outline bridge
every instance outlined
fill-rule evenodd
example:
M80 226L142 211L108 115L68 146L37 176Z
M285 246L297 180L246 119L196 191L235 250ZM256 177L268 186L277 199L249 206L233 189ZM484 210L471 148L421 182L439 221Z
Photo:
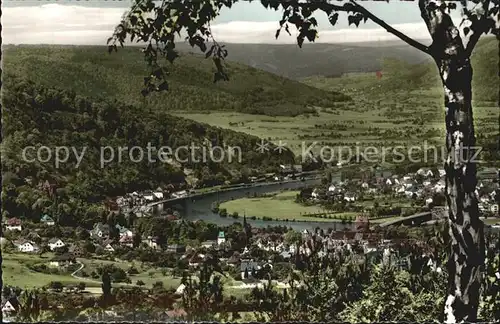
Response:
M402 225L411 226L415 226L434 219L433 214L432 212L422 212L424 213L420 213L412 215L402 218L390 221L383 223L380 224L381 227L394 226Z

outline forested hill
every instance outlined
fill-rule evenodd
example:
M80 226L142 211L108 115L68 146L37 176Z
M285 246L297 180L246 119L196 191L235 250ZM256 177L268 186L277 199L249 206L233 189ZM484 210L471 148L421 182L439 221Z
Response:
M108 54L105 46L5 46L4 51L4 70L8 73L19 75L42 85L76 91L80 95L91 97L105 97L119 100L127 104L138 105L145 105L152 110L212 111L217 110L234 111L257 114L294 116L302 113L314 111L312 106L332 107L337 102L351 99L343 94L319 89L283 77L234 62L228 62L228 69L231 81L213 84L213 73L215 69L211 60L195 54L185 53L170 67L170 89L168 93L156 94L145 99L139 94L148 71L142 53L138 47L128 47L121 49L116 53Z
M277 169L279 164L293 163L294 155L288 151L280 153L272 150L262 154L254 150L261 139L246 134L210 126L170 115L162 111L148 114L144 109L122 104L117 101L106 101L86 98L68 91L44 87L6 75L3 87L3 143L2 148L3 186L2 197L3 211L9 213L23 211L23 215L38 217L48 202L35 186L41 181L48 180L55 183L60 190L57 197L72 211L71 215L78 215L78 204L100 200L105 197L184 181L183 169L193 170L193 175L208 185L220 184L227 180L241 181L256 171L267 172ZM201 149L194 150L194 160L187 150L180 151L178 156L187 163L168 163L160 161L155 150L151 155L156 162L148 163L147 143L152 147L169 146L174 150L182 145L191 146L191 142L198 147L216 145L228 149L228 146L241 148L242 160L239 164L237 150L231 163L227 157L220 163L204 163ZM22 149L32 145L38 148L43 145L52 148L52 155L56 146L69 147L71 159L57 167L54 163L54 156L47 162L28 163L22 160ZM113 161L101 168L100 159L101 154L100 147L113 146L115 153ZM118 147L141 147L145 155L141 161L136 150L131 160L126 150L120 163L118 156ZM72 150L81 153L84 147L88 148L79 167ZM59 210L55 215L70 217L69 211ZM24 181L32 177L31 186ZM110 151L105 151L105 157L110 157ZM47 153L43 151L42 158L45 159ZM216 160L221 156L215 152ZM205 153L209 161L210 155Z

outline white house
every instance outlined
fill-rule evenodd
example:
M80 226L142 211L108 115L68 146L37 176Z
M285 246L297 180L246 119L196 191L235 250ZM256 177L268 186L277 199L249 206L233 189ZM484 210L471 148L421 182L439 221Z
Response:
M158 200L160 200L164 198L163 192L155 191L157 192L153 192L154 199L155 197Z
M425 201L426 205L431 205L429 204L433 203L433 198L427 198Z
M220 231L218 235L217 242L218 245L220 245L226 242L225 237L225 233L222 231Z
M172 193L172 197L175 198L179 198L186 197L187 195L187 191L185 190L181 190L183 191L180 191Z
M18 308L18 304L19 305L16 298L14 297L15 298L11 298L3 303L2 304L2 314L4 318L9 315L14 313L17 312Z
M319 197L319 190L318 192L317 188L316 188L312 191L311 196L313 199L318 199Z
M208 240L210 241L205 241L201 243L201 246L208 249L209 248L213 247L218 244L217 243L215 240Z
M35 243L30 241L25 240L21 240L19 241L14 243L17 247L19 251L25 253L34 252L38 250L38 248Z
M355 194L351 193L346 193L344 196L344 200L349 202L350 201L352 202L356 200L356 198Z
M441 181L438 181L434 187L434 191L437 192L443 192L445 188L445 182L443 180L439 180Z
M127 228L118 224L115 227L118 229L120 238L125 237L133 237L133 232Z
M104 250L108 252L113 252L116 250L112 247L111 243L107 243L104 247Z
M21 224L21 220L17 218L11 218L6 220L5 225L6 230L11 231L18 230L16 231L21 231L22 229Z
M490 211L494 213L498 213L499 209L499 208L498 204L492 204L490 207Z
M150 247L150 248L154 249L158 249L159 247L158 242L157 244L157 239L156 237L148 236L147 238L142 241L144 243Z
M335 191L336 187L336 186L332 184L332 185L329 186L328 191L333 192Z
M176 294L182 295L186 287L184 284L180 284L178 288L176 290Z
M446 171L442 168L440 168L439 170L438 168L439 175L440 177L444 177L446 175Z
M417 174L425 177L433 177L433 173L430 169L426 168L419 168L421 169L417 170Z
M56 250L54 249L59 248L65 246L65 244L62 240L55 238L54 238L50 240L49 241L48 245L51 251Z

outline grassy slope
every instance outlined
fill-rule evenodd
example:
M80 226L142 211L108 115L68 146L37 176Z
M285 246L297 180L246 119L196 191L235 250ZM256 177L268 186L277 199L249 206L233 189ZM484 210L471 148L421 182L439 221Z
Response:
M230 82L212 83L215 69L212 62L196 55L186 53L170 67L170 91L144 99L140 93L148 68L138 47L121 48L117 53L107 54L105 46L5 46L4 51L4 72L22 75L39 84L72 90L84 96L115 98L127 104L140 105L163 110L181 109L186 110L224 110L257 113L296 115L307 110L308 105L319 104L330 107L334 102L348 99L344 95L314 88L295 81L233 62L229 63Z

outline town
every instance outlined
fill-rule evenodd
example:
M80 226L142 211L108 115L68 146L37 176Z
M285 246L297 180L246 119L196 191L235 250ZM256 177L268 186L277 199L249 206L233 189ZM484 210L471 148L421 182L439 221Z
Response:
M337 228L337 222L328 223L328 228L313 228L293 231L284 221L282 226L254 227L249 214L227 226L206 222L201 219L193 220L184 219L181 211L170 208L154 214L152 203L189 197L196 194L196 190L183 186L177 189L175 185L148 191L132 193L103 201L101 217L88 228L81 226L60 226L57 220L48 213L40 214L39 222L30 222L18 217L5 219L2 240L4 278L5 292L2 309L5 319L14 316L19 309L19 295L23 288L41 288L48 294L86 296L91 299L103 295L100 286L103 273L109 272L115 289L129 289L134 286L142 289L163 287L163 291L170 291L174 301L182 295L186 285L182 280L188 274L195 274L211 258L215 258L217 266L225 275L226 293L232 296L242 296L256 288L264 288L269 277L278 289L291 288L287 280L301 258L313 255L324 257L332 252L346 250L362 258L363 262L389 262L402 270L411 268L410 255L400 249L409 244L428 247L429 241L413 233L425 229L445 219L443 170L438 168L419 168L416 172L399 175L373 167L367 172L358 172L350 179L341 179L346 176L332 177L331 171L326 171L318 184L300 189L296 199L297 204L322 205L326 213L310 216L327 218L336 213L327 210L351 212L357 217L340 220L342 224L350 223L351 227ZM481 211L493 231L500 227L498 215L498 186L495 169L484 169L477 188ZM420 222L418 227L404 226L405 217L427 210L432 212L432 219ZM172 302L167 312L175 318L187 312L178 302ZM280 175L268 175L269 179L278 182L292 177L282 165ZM47 181L39 184L49 197L53 192L54 186ZM431 254L427 254L428 264L436 271L442 271ZM403 220L400 226L386 226L385 221ZM397 207L398 202L407 202ZM162 318L170 318L164 313Z

